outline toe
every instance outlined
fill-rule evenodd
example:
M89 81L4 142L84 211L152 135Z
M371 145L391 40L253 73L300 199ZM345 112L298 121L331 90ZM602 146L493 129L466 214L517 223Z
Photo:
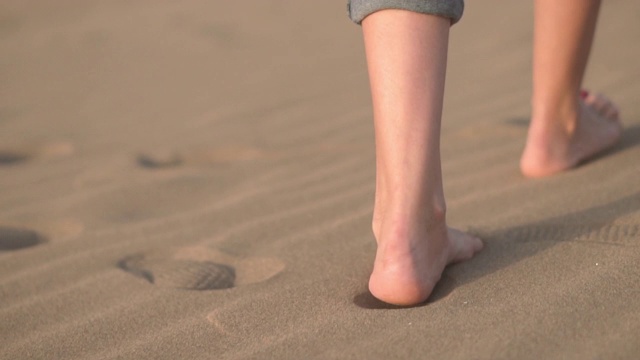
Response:
M449 237L452 242L453 248L453 253L451 258L451 262L458 262L466 260L472 258L474 254L480 251L483 247L483 242L478 238L453 228L449 228Z
M612 120L619 120L619 111L617 107L613 106L612 106L608 108L608 109L604 114L605 117Z
M585 95L583 95L584 103L595 111L602 116L608 119L615 120L619 120L619 111L616 105L609 99L603 95L598 93L588 93Z
M609 119L618 121L620 118L620 112L618 106L614 103L610 101L609 100L609 105L606 112L603 115Z

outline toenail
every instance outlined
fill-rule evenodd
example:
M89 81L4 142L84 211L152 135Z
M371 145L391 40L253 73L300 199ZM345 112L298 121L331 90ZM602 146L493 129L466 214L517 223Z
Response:
M580 91L580 95L581 99L586 99L588 97L589 93L589 91L583 89L583 90Z

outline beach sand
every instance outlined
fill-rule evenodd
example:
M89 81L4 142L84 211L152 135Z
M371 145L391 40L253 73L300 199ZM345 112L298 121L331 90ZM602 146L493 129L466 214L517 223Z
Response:
M370 229L374 184L373 130L370 99L360 29L346 19L345 0L235 2L144 0L135 2L62 0L54 2L3 1L0 10L0 359L639 359L640 355L640 77L640 3L631 0L604 2L586 87L606 93L619 103L627 129L618 147L574 170L551 178L527 180L518 173L518 159L524 143L529 114L532 8L530 2L468 1L463 21L452 28L442 140L443 166L450 224L481 235L487 246L473 261L449 267L428 304L408 309L393 308L374 301L366 288L376 246Z

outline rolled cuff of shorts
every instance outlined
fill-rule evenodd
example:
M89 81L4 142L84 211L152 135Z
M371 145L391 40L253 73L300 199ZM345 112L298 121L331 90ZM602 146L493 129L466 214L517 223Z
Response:
M388 9L399 9L449 18L452 25L459 21L462 16L464 8L464 0L348 0L348 11L350 19L359 25L365 17L377 11Z

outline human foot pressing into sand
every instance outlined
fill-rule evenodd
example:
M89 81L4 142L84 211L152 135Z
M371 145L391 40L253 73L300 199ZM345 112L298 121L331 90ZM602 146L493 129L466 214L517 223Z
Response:
M369 285L370 292L380 300L396 305L414 305L426 301L447 265L472 258L483 246L480 239L447 227L445 201L441 174L440 133L448 44L449 29L462 15L463 1L407 0L351 0L349 6L351 19L362 24L373 104L376 148L376 189L373 228L378 247ZM600 0L536 0L533 76L532 119L520 166L523 174L528 177L548 176L571 168L613 146L620 139L622 128L617 107L604 96L583 91L581 87L595 29Z

